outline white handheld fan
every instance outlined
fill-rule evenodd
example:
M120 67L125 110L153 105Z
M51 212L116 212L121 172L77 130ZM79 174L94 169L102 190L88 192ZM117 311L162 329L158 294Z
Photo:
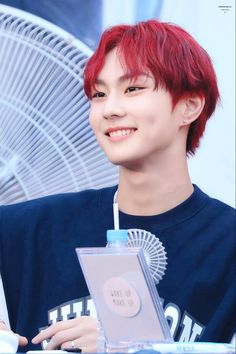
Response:
M8 204L60 192L77 191L89 188L100 188L105 186L114 185L117 181L117 169L110 164L97 144L88 122L89 103L83 91L83 69L87 59L93 52L80 41L62 29L40 18L26 12L0 4L0 204Z
M167 264L167 258L165 249L160 240L152 233L145 230L139 229L128 229L128 241L127 246L140 247L143 249L144 255L152 277L157 285L164 275Z

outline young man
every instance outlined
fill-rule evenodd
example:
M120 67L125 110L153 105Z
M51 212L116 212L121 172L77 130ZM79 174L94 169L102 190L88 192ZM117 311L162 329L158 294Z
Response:
M12 330L26 336L29 341L42 329L51 326L38 334L25 348L32 349L49 340L46 349L71 347L75 346L89 352L96 350L97 326L94 318L78 316L94 315L94 309L74 252L76 247L105 246L106 230L113 228L112 204L114 195L117 189L116 200L119 206L121 228L138 228L152 232L163 243L168 259L168 265L163 278L158 285L158 292L162 299L165 313L175 340L186 341L207 341L230 342L235 330L234 233L234 210L223 203L211 198L190 182L186 155L195 153L207 121L214 111L219 95L214 71L209 56L189 34L177 26L152 20L132 26L125 25L112 27L103 34L98 48L89 61L85 70L85 91L91 102L90 122L99 143L112 163L119 165L120 171L118 187L53 196L0 208L1 270ZM25 345L27 340L21 336L20 345Z

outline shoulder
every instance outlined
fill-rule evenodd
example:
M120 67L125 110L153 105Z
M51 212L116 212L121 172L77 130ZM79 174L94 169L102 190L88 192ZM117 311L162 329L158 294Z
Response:
M235 219L236 214L235 213L235 208L234 208L227 204L215 198L209 196L209 202L208 204L209 212L211 212L216 215L221 219L223 218L227 220L228 219L230 220Z
M211 214L221 214L221 216L228 217L235 217L235 209L229 205L203 192L200 188L195 185L196 194L197 194L199 198L203 201L202 206L206 207L205 208L204 212Z
M183 228L187 228L188 232L196 236L197 241L201 235L204 239L204 244L207 240L211 245L218 241L218 244L223 243L227 245L234 243L235 233L235 210L234 208L219 200L208 195L195 185L193 194L182 206L181 212L184 216L183 223Z
M51 217L57 219L61 217L61 215L67 215L76 213L80 216L83 211L87 213L92 212L92 209L99 208L100 201L102 193L109 193L112 187L109 188L99 189L98 190L92 189L79 192L71 193L66 193L54 195L47 196L32 200L9 205L0 206L0 224L6 222L10 221L14 224L14 220L24 220L28 219L29 223L32 220L38 220L42 219L46 220Z
M224 245L229 248L233 247L235 240L235 216L236 216L234 208L221 201L206 194L199 189L200 193L204 195L205 203L204 201L203 206L198 214L197 219L198 224L202 234L209 237L205 237L204 240L210 240L214 243L216 242L219 247L223 247L221 246ZM216 244L214 244L214 249L217 249Z
M8 205L2 205L0 208L0 216L4 214L9 214L13 215L22 214L29 212L33 213L36 212L36 213L44 209L51 208L58 208L62 207L66 205L73 205L77 203L83 202L90 193L87 190L83 192L75 193L67 193L63 194L51 195L27 201L12 204Z

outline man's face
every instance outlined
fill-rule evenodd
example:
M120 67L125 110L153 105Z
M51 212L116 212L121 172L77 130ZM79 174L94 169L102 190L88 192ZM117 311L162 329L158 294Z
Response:
M111 162L119 165L130 166L145 165L150 162L154 164L157 159L163 158L169 154L173 153L179 143L178 130L179 132L178 113L176 109L172 110L172 102L170 94L163 89L154 90L155 84L152 74L143 74L134 79L127 77L115 49L108 53L103 67L98 76L95 88L92 92L91 108L90 115L90 123L93 130L100 145Z

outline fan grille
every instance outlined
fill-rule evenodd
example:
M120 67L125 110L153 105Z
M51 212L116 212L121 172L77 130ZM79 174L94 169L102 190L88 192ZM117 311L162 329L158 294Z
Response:
M15 9L0 5L0 12L0 181L0 203L6 204L60 192L77 191L89 188L98 188L115 184L117 180L117 169L109 163L97 143L88 122L89 103L83 91L83 72L84 66L91 52L85 45L61 29L37 17Z
M133 247L141 247L144 253L144 255L152 277L156 284L163 278L167 265L167 258L165 249L160 240L155 235L148 231L141 229L128 229L128 240L127 245Z

